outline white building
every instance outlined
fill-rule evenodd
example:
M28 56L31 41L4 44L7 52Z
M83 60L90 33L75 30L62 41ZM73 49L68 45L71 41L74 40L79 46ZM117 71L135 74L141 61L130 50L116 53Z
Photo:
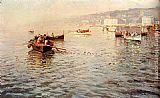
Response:
M118 19L110 18L106 19L104 21L104 26L106 26L107 27L109 31L115 31L116 29L116 27L114 26L118 25Z
M104 21L104 25L113 26L113 25L117 25L118 23L118 19L110 18L109 19L105 19Z
M142 16L142 26L149 26L153 25L153 18L148 16L144 16L143 18Z

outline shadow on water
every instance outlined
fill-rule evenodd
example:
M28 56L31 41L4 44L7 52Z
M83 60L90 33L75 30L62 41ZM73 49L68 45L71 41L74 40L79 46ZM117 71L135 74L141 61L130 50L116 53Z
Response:
M32 50L28 52L28 60L27 61L28 65L33 66L47 66L51 64L51 59L53 56L55 52L53 51L55 50L48 51L50 52L43 53L33 50Z
M25 66L25 68L24 70L22 66L22 69L19 68L19 70L23 70L25 71L20 74L17 74L16 72L10 75L3 76L3 81L1 81L0 86L1 90L0 91L0 98L37 98L37 96L42 96L39 98L43 98L41 93L38 93L38 91L34 91L34 88L38 85L44 86L47 85L48 82L43 82L45 83L39 84L38 80L37 83L36 80L40 78L44 78L48 77L47 74L48 73L47 70L50 66L52 62L51 59L53 59L54 51L51 51L44 53L39 52L32 50L28 52L28 56L26 60L27 62L27 66L23 65ZM11 76L13 78L5 78ZM39 80L40 82L41 80L41 79ZM46 81L48 80L43 80ZM20 67L19 65L18 67ZM6 80L7 79L9 80ZM3 82L4 81L6 82Z

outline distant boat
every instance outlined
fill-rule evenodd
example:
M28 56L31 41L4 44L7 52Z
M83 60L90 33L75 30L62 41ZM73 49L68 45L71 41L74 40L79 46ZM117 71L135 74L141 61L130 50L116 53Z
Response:
M160 29L156 29L156 31L160 32Z
M117 26L115 30L115 37L123 37L124 35L123 31L124 32L126 32L126 30L124 31L122 27L118 26Z
M91 33L84 33L74 32L74 34L79 35L91 35Z
M34 33L34 32L35 31L31 30L27 32Z
M55 36L48 36L49 40L64 40L64 33L63 35L57 36L53 37Z
M146 32L141 32L141 36L147 36L148 33Z
M80 33L90 32L89 29L85 30L78 29L77 32Z
M91 31L89 29L85 30L78 29L75 33L74 31L74 34L83 35L91 35L91 33L88 33Z
M55 38L53 39L64 39L64 33L63 35L53 37Z
M121 31L117 32L119 31L115 32L115 37L123 37L123 33Z
M141 39L141 34L137 35L127 36L124 36L124 39L128 40L137 41L141 41L142 37Z

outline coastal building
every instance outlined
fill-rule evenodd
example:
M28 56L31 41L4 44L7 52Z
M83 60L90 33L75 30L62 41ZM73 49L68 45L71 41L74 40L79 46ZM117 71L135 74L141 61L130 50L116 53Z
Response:
M108 31L115 31L116 27L114 26L118 25L118 19L112 18L107 18L109 19L104 19L104 25L107 29L108 27Z
M152 26L154 22L152 17L148 16L144 16L143 18L142 16L142 26Z
M108 19L104 19L104 25L113 26L118 24L118 19L110 18Z

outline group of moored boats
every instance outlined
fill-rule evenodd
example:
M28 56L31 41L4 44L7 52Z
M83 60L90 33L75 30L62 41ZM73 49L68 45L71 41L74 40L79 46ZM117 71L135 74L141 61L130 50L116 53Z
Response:
M140 41L142 40L142 36L146 36L147 34L147 32L140 32L142 33L134 32L129 32L125 31L127 32L117 31L115 33L115 37L122 37L127 40Z
M57 40L64 40L64 34L59 36L54 36L56 37L52 36L49 36L45 34L43 35L38 34L40 35L37 35L32 39L29 41L28 42L28 48L31 48L32 46L32 49L43 53L49 51L50 51L54 48L57 49L54 44L54 41Z

